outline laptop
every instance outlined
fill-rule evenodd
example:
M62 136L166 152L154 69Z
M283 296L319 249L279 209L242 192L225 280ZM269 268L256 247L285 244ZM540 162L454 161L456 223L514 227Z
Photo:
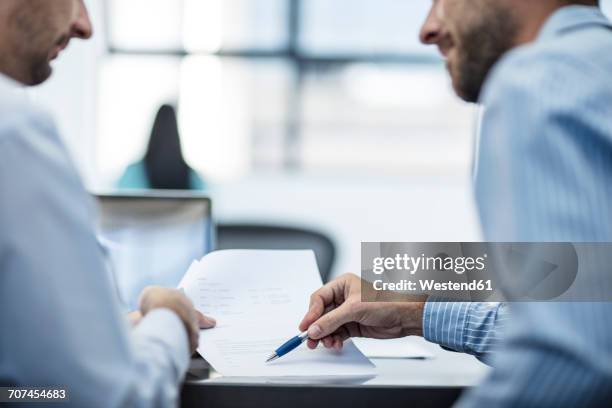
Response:
M107 262L122 301L127 308L133 310L138 307L138 298L143 288L150 285L157 285L167 287L176 287L191 263L214 249L214 224L212 218L212 207L210 198L199 193L183 192L153 192L152 191L116 194L101 194L95 195L99 205L98 234L100 242L107 255Z

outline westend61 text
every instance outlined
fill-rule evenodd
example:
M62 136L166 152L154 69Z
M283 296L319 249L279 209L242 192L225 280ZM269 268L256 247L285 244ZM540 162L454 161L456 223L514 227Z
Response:
M437 291L441 292L450 291L493 291L493 288L491 280L473 280L469 282L454 282L450 281L446 282L438 282L434 280L420 280L416 281L402 280L398 282L384 282L381 280L377 280L372 283L374 290L379 291Z

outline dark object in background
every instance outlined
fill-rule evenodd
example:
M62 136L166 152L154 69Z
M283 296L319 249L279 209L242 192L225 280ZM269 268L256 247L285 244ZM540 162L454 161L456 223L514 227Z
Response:
M240 249L297 250L312 249L315 253L318 266L323 282L328 282L335 259L336 248L334 244L330 238L318 232L295 228L275 226L240 224L217 224L217 243L216 248L220 250L227 249Z
M172 105L164 104L159 109L155 119L146 153L144 159L144 164L150 185L151 189L176 190L186 190L191 189L190 177L192 170L186 162L182 153L176 110Z

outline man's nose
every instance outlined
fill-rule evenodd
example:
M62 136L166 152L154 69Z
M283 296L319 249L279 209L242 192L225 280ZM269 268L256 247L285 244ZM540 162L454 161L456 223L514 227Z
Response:
M421 42L428 45L435 44L439 41L441 30L441 24L440 20L437 15L436 5L434 4L431 8L429 13L426 19L421 28L419 37Z
M78 0L78 6L79 8L77 20L73 24L71 33L73 37L84 39L88 39L92 37L93 33L93 29L89 15L86 7L83 0Z

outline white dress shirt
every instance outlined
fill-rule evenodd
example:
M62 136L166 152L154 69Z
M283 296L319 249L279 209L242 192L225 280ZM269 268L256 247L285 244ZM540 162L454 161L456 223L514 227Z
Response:
M188 339L182 322L174 313L166 309L155 310L147 315L135 329L130 328L120 310L94 231L95 209L93 201L86 191L49 115L31 104L18 85L0 74L0 385L41 386L59 386L67 388L71 406L88 407L163 407L176 405L179 387L189 363Z

